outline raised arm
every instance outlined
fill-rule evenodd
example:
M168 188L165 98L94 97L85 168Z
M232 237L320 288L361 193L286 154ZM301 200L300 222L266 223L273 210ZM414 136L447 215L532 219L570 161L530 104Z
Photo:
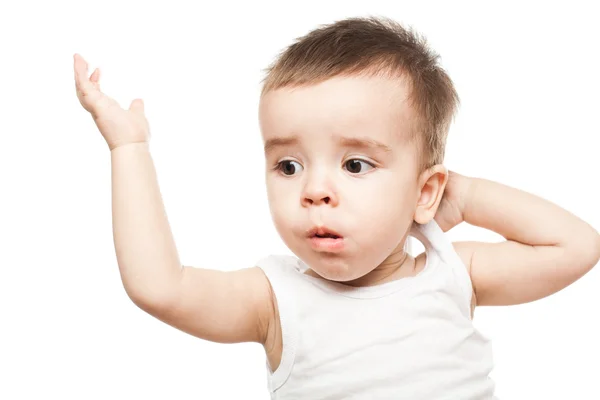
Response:
M111 150L112 174L113 234L118 263L124 287L133 302L148 313L181 330L207 340L224 343L245 342L250 341L264 343L267 328L273 315L270 287L267 279L259 268L248 268L227 272L201 268L183 267L180 262L159 189L154 165L147 144L131 144Z
M600 256L600 236L594 228L576 216L555 204L527 192L485 179L464 177L455 174L454 180L466 182L456 186L468 187L462 212L464 221L470 224L491 230L503 236L507 240L499 243L458 242L455 247L469 268L478 305L511 305L529 302L548 296L564 288L580 278L598 263Z
M226 343L253 341L264 343L270 323L274 315L273 299L267 277L256 267L227 272L200 268L182 267L161 197L154 164L149 149L149 130L141 100L135 100L128 110L124 110L114 101L100 91L98 69L88 79L87 64L80 56L74 55L74 63L77 94L82 105L93 117L111 152L113 231L115 249L123 285L128 295L136 305L157 318L183 331L207 340Z

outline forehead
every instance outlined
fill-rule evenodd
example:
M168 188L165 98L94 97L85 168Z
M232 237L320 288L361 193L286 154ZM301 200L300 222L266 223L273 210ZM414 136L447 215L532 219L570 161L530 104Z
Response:
M274 137L279 137L288 135L321 137L328 134L347 137L368 136L391 145L407 136L411 123L411 112L408 102L408 93L407 86L403 80L383 77L355 77L336 77L314 85L279 89L266 93L261 99L259 109L259 118L262 136L265 142Z

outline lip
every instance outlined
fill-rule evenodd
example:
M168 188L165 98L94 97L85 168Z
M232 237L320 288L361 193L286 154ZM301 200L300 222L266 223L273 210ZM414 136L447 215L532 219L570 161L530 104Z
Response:
M316 251L327 252L333 252L331 253L339 252L343 250L345 246L345 242L343 238L321 238L314 236L308 239L312 248Z
M320 226L322 227L314 227L307 232L307 236L310 240L311 239L317 235L323 236L327 234L334 236L338 238L343 239L343 236L337 232L324 226Z
M307 237L311 246L315 251L332 252L339 252L343 250L345 245L344 237L339 233L325 226L320 226L318 227L314 227L307 232ZM331 237L318 237L317 235L321 236L328 235L335 236L335 238Z

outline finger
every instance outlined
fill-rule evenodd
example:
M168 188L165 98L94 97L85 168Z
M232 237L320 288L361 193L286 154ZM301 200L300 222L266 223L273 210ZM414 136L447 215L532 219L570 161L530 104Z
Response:
M82 87L85 79L85 67L83 59L80 55L76 54L74 56L74 69L76 86L78 90Z
M90 89L94 89L88 77L88 65L86 61L80 55L76 54L74 57L74 64L76 83L77 88L86 94Z
M77 80L77 83L81 83L82 78L87 75L86 74L86 65L85 61L79 54L75 54L74 57L74 68L75 76Z
M100 78L100 69L98 68L96 68L90 77L90 81L94 83L98 83L98 82Z
M100 69L98 68L96 68L90 77L90 81L96 90L101 91L100 84L99 85L100 73Z
M144 114L144 104L142 99L134 99L131 104L129 108L129 110L139 114Z
M78 86L78 70L77 72L78 64L78 58L79 56L76 52L73 57L73 66L75 82L76 86Z
M75 75L76 75L79 82L80 83L82 83L89 80L88 75L88 64L79 54L75 54L74 58L75 60Z

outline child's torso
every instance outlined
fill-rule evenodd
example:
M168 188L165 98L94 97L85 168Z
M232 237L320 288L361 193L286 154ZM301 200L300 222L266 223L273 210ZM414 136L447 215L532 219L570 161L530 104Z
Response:
M268 381L272 399L479 399L493 399L494 384L489 377L493 364L490 341L478 332L472 324L474 301L470 279L466 267L436 223L418 227L413 235L425 245L426 251L418 256L413 271L405 271L403 277L376 286L355 288L306 274L310 267L294 256L271 256L258 262L272 284L276 313L266 345Z
M271 329L264 346L269 366L272 370L276 370L279 366L281 359L283 345L282 338L281 324L278 315L278 306L275 298L273 298L274 312L273 319L270 323ZM416 276L422 271L426 261L426 251L415 257L415 268L409 272L404 276ZM471 317L473 319L476 300L474 294L471 299L470 307Z

